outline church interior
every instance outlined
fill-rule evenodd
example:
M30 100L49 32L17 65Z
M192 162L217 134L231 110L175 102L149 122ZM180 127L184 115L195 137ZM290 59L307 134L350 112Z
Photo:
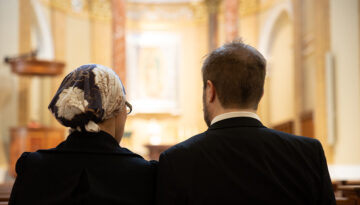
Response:
M295 134L318 139L324 148L332 180L342 183L347 180L360 181L360 0L152 0L1 0L0 5L0 120L0 183L12 183L16 174L14 170L16 161L22 152L54 147L66 138L68 131L56 121L47 108L62 80L69 72L81 65L91 63L101 64L114 69L125 85L128 100L133 106L133 111L128 117L123 138L120 145L140 154L145 158L157 160L160 153L169 147L207 129L203 117L201 67L204 59L209 52L225 43L238 38L258 49L267 59L267 71L265 83L265 91L258 110L262 123L267 127Z

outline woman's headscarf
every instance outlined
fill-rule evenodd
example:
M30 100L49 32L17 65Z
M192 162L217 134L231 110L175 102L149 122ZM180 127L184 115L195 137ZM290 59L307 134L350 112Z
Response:
M99 132L100 130L97 124L115 116L120 113L126 102L126 95L124 87L121 81L115 72L111 69L101 65L95 64L88 64L81 66L67 75L64 79L54 97L48 107L57 120L64 126L69 127L73 130L93 132Z

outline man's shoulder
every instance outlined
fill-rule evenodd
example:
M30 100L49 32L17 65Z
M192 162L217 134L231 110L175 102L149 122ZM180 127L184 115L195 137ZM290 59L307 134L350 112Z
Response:
M231 139L241 139L241 137L237 136L246 135L247 137L241 140L249 140L259 142L259 140L265 143L269 143L279 147L296 149L308 151L312 153L317 152L321 147L321 143L316 139L308 137L295 135L264 127L260 128L254 128L254 132L238 133L232 133L230 134L238 137ZM217 138L211 135L215 134L210 130L208 130L173 146L165 151L161 154L163 158L170 158L174 159L178 157L183 158L187 156L193 157L195 153L199 150L198 148L206 143L208 144L215 141L211 140ZM229 133L224 132L224 135L228 135ZM249 134L253 135L255 136L249 136ZM217 132L216 135L220 135ZM287 144L287 146L283 145ZM219 132L219 130L216 131Z
M173 146L168 149L162 153L162 155L171 156L181 154L183 154L190 151L192 149L197 147L204 139L206 135L206 132L203 132L191 137L188 139Z
M266 126L254 127L243 127L239 126L241 127L236 127L240 129L233 129L234 127L233 127L229 129L216 129L214 130L210 129L207 131L207 135L215 135L219 136L223 135L236 136L236 137L241 136L249 136L246 138L242 138L243 139L250 140L254 139L254 140L258 141L260 136L265 140L269 140L271 139L275 143L280 141L285 142L301 144L316 144L320 143L318 140L313 138L302 136L292 134L269 128L265 127Z
M308 143L318 143L319 141L317 139L304 136L297 135L280 131L268 128L264 129L269 133L283 138L292 141L300 141Z
M317 150L322 147L322 146L319 140L314 138L304 136L296 135L280 131L272 129L266 128L266 132L272 136L278 139L277 142L285 143L289 145L291 145L291 147L296 147L300 149L300 148L306 150L313 150L313 151Z

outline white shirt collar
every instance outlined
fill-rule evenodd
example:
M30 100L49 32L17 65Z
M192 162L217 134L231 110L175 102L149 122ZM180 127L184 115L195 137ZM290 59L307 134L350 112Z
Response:
M231 118L240 117L248 117L256 119L259 121L261 121L259 117L256 113L252 112L242 111L238 111L236 112L230 112L218 115L219 116L214 117L212 121L211 120L211 125L219 121Z

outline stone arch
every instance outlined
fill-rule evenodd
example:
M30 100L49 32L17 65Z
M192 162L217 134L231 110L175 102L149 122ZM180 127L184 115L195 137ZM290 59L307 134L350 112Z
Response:
M260 52L266 57L268 57L269 48L271 43L271 36L276 25L279 19L286 13L291 21L293 18L293 13L292 4L290 0L288 0L279 4L270 10L267 15L266 21L263 25L260 30L259 42L258 47Z
M263 121L269 126L271 126L279 122L274 122L274 115L278 112L272 108L274 108L273 99L277 92L273 90L278 86L274 87L273 83L276 83L274 78L279 75L274 76L278 70L274 70L274 66L278 68L278 61L275 62L274 56L271 53L275 42L274 41L278 36L278 32L282 30L283 26L287 26L289 22L292 26L293 18L292 4L290 0L281 3L276 6L265 13L266 21L260 26L260 31L258 47L259 50L264 56L267 60L267 76L265 84L265 92L262 100L259 107L259 112ZM290 65L290 69L285 72L292 72L291 68L294 68Z

